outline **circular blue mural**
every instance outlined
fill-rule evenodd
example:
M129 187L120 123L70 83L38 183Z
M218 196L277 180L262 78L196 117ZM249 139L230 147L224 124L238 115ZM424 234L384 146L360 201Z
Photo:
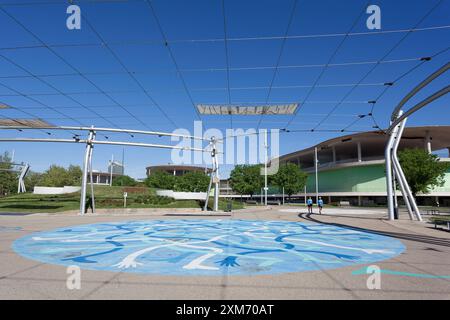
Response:
M280 221L246 220L201 220L151 220L102 223L74 226L30 234L15 241L13 247L16 252L25 257L47 263L63 265L77 265L84 269L175 275L221 275L225 273L233 275L247 274L268 274L337 268L357 264L365 264L394 257L404 251L404 245L399 241L389 237L323 224Z

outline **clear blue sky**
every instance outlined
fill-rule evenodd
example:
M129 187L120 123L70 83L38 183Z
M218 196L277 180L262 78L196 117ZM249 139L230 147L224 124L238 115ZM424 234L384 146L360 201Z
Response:
M82 8L82 29L69 31L65 26L67 1L19 0L0 0L0 101L15 108L0 110L0 117L19 118L39 117L57 125L80 125L73 118L86 125L171 131L178 127L192 130L194 120L199 120L192 103L229 103L222 3L218 0L163 0L151 1L181 75L176 69L147 1L74 1ZM319 129L341 130L352 123L359 114L367 114L372 108L366 101L374 100L385 88L381 83L390 82L419 64L418 58L436 54L450 46L450 0L394 1L369 1L381 7L381 31L416 28L442 28L411 33L399 43L406 32L379 33L366 27L365 1L325 1L299 0L293 12L294 0L225 0L227 46L231 103L278 102L300 102L300 109L288 129L310 129L321 123ZM52 163L62 165L81 164L84 147L80 145L1 143L0 151L15 151L16 160L29 162L34 170L43 171ZM392 109L405 93L430 73L449 60L449 50L411 71L386 92L375 105L374 117L381 127L386 127ZM126 148L127 173L135 177L145 177L145 165L170 163L170 150ZM444 97L412 117L407 125L448 125L450 121L449 97ZM301 149L343 133L292 133L282 135L280 150L282 154ZM105 170L112 153L121 159L122 147L97 146L94 155L94 168ZM202 116L204 127L224 130L231 127L230 117ZM264 116L260 128L284 128L291 118L286 116ZM260 117L232 116L233 128L256 128ZM447 74L411 101L411 105L447 84L449 79ZM374 122L366 116L348 129L361 131L372 130ZM147 96L106 47L101 47L101 38L148 92L153 101ZM0 132L0 137L44 137L44 132ZM323 67L315 65L379 61L383 56L385 61L402 60L395 62L375 64L359 64ZM348 36L334 55L344 36L291 37L293 36L342 34L349 33L374 33ZM52 47L57 56L44 46L31 33ZM149 142L170 143L169 139L153 138ZM133 141L144 140L120 135L113 137ZM69 133L59 132L54 137L70 137ZM58 55L87 77L79 75ZM419 21L438 3L437 7L418 25ZM316 88L307 94L322 72ZM359 82L364 84L353 89L352 85ZM280 55L279 68L273 75ZM344 96L346 101L335 108ZM324 118L332 109L336 109L329 117ZM273 79L270 97L268 88ZM79 105L85 105L94 112L85 109ZM283 40L285 33L292 38Z

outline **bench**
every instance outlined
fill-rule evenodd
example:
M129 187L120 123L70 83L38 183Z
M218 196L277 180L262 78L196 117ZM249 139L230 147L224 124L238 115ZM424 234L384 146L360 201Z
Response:
M436 209L430 209L432 210L427 210L427 215L439 215L440 213L440 211Z
M340 201L339 204L341 206L350 206L350 201Z
M446 225L449 232L450 230L450 220L448 219L443 219L435 218L430 221L433 223L434 223L434 228L437 229L437 226L440 225Z
M275 200L270 200L272 201L267 201L267 204L270 205L281 205L281 202L279 200L273 201Z
M246 204L252 204L257 205L258 204L256 200L248 200L247 199Z

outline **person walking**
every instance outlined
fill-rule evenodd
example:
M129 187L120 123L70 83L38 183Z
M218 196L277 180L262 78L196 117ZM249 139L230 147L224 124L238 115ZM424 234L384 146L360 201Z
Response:
M318 202L319 214L323 213L322 212L323 206L324 202L323 204L323 199L320 197L319 196Z
M312 215L313 211L313 201L310 196L307 200L308 213L311 213Z

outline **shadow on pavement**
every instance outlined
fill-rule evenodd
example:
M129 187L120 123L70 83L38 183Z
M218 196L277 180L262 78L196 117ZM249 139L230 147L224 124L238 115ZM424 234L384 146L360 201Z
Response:
M448 247L450 247L450 240L433 237L414 234L394 232L382 231L362 228L344 224L324 222L311 217L311 214L307 213L300 213L298 216L303 219L309 221L322 224L335 226L349 229L364 232L387 236L395 238L400 239L430 244Z

